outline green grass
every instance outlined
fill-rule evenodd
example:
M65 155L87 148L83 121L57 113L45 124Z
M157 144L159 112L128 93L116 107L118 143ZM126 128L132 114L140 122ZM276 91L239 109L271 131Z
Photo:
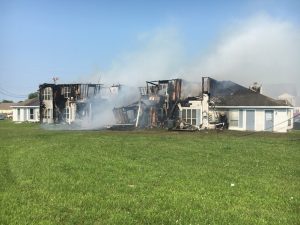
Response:
M289 224L300 224L300 207L299 200L300 174L299 170L300 154L300 132L294 132L286 134L256 133L250 135L240 132L219 132L213 131L192 133L170 132L159 130L124 132L102 131L49 131L41 129L38 124L14 124L8 121L0 121L0 224L154 224Z

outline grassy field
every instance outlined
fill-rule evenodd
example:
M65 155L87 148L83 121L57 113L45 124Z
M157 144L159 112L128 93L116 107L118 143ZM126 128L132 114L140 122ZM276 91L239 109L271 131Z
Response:
M0 121L0 224L154 224L288 224L300 224L300 174L299 170L300 156L300 132L292 132L285 134L256 133L249 135L239 132L218 132L214 131L191 133L159 131L136 131L130 132L96 131L58 131L41 129L38 124L14 124L8 121Z

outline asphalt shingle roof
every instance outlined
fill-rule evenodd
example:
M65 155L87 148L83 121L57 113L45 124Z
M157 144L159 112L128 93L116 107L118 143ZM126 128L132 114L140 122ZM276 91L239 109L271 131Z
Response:
M36 98L30 99L28 99L24 101L14 105L14 106L18 107L16 106L40 106L39 99L37 96Z
M211 99L215 104L217 106L291 106L290 104L284 101L280 100L276 100L242 86L233 82L229 81L218 81L211 79L210 83L210 87Z

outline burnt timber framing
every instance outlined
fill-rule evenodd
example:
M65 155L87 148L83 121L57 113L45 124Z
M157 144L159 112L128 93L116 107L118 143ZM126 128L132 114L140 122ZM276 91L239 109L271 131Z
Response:
M76 119L74 118L80 118L87 115L87 114L91 115L91 111L92 99L98 96L102 87L102 84L52 84L46 83L39 86L40 110L40 123L70 123Z
M247 88L230 81L218 81L208 77L202 77L202 83L198 90L199 96L186 97L181 94L181 90L189 91L182 81L181 79L150 81L146 81L146 87L140 88L140 101L130 106L115 109L114 112L118 112L118 123L123 124L130 124L142 128L165 127L171 130L192 130L215 129L245 130L252 131L268 131L285 132L291 128L292 121L291 117L293 108L286 104L265 96L260 93L260 88ZM190 96L191 93L185 93L186 96ZM285 124L281 127L276 124ZM129 120L128 112L131 116Z
M118 108L114 108L113 112L115 116L117 124L133 124L137 127L144 128L163 127L167 126L169 120L176 118L177 107L176 106L180 99L181 95L181 91L182 79L172 79L170 80L146 81L146 87L139 87L140 93L140 100L128 106Z

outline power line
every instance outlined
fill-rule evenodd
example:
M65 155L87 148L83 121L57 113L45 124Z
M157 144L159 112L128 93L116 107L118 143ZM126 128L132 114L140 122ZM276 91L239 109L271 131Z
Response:
M5 89L0 86L0 93L6 96L16 98L25 98L29 95L18 94L11 92Z

